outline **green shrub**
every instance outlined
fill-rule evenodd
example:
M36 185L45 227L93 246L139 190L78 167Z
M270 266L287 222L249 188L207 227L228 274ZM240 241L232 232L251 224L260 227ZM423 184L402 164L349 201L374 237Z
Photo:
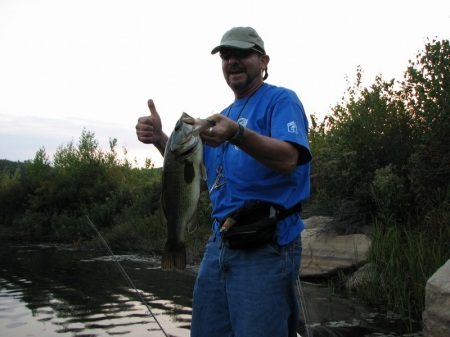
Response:
M361 88L362 71L358 67L356 83L349 87L347 94L320 123L313 115L310 141L314 157L311 170L312 192L316 199L327 204L333 210L338 223L337 230L341 233L355 232L360 225L373 223L377 224L369 261L376 265L376 274L360 293L372 303L387 304L387 308L404 317L411 330L413 320L419 321L423 310L424 288L427 280L450 256L450 209L449 205L450 177L450 60L450 40L429 42L408 67L403 82L385 81L378 75L370 88Z
M373 181L370 187L371 195L377 207L376 217L384 223L391 223L395 222L406 223L408 214L407 210L410 208L409 199L410 199L404 176L402 176L396 172L395 168L391 163L385 167L377 170L376 169Z

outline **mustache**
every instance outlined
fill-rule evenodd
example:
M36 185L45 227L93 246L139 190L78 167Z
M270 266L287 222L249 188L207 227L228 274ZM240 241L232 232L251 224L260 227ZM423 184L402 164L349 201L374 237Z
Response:
M241 72L245 71L245 68L242 67L238 65L232 64L233 65L229 65L226 70L227 70L228 73L233 72Z

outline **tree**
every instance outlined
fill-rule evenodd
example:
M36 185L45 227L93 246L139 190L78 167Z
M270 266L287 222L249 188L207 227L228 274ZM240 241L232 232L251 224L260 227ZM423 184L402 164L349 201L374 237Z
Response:
M417 211L425 215L435 208L447 203L449 199L450 177L450 56L450 40L433 41L425 46L425 51L418 54L415 61L411 61L405 76L403 84L403 98L407 104L408 111L412 117L414 142L414 151L410 157L409 166L412 191L416 198L416 205Z

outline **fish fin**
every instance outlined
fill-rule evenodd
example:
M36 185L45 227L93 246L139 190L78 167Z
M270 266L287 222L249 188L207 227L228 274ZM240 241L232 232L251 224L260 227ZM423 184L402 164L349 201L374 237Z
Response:
M200 178L205 181L207 180L207 173L205 165L204 166L203 161L200 165Z
M161 265L162 270L169 270L174 268L180 270L184 270L186 267L186 248L184 243L180 243L175 246L171 245L166 242L162 256Z
M192 183L194 180L196 175L195 168L191 159L185 159L184 162L183 178L185 183L188 184Z
M188 221L186 228L187 226L188 233L192 233L197 227L198 223L198 207L193 214L192 217L189 222Z
M159 209L158 211L159 219L160 224L164 226L167 224L167 220L166 213L163 201L163 198L161 194Z

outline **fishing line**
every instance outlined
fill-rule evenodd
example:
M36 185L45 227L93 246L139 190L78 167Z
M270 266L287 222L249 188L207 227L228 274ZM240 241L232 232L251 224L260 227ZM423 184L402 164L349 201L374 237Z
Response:
M102 236L100 232L99 232L94 224L86 214L86 217L91 227L97 234L108 251L113 258L121 272L124 277L130 286L134 289L136 294L138 298L146 307L148 311L166 337L169 337L153 313L150 307L145 300L126 272L123 268L118 259Z
M312 334L311 327L309 323L309 318L307 313L306 302L304 296L303 290L301 285L300 276L299 276L297 280L297 287L300 299L300 303L303 313L303 318L304 318L307 335L308 337L312 337L313 336Z

